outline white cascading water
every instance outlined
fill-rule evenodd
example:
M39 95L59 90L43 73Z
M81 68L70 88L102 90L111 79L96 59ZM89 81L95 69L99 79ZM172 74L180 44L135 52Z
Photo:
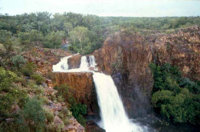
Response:
M101 122L101 127L103 127L106 131L107 132L142 132L143 130L141 127L131 122L128 118L125 111L120 97L118 93L117 89L111 76L103 73L98 72L94 72L94 70L97 70L94 56L89 56L89 64L86 56L82 56L81 61L80 68L76 69L69 69L67 65L66 67L67 60L72 56L68 56L70 57L63 58L58 64L53 66L53 72L93 72L93 78L95 85L98 99L98 103L100 108L102 121ZM64 60L64 59L65 59L65 63Z
M139 132L143 130L138 126L135 124L131 123L126 114L121 100L116 87L112 78L110 75L106 75L102 73L94 73L93 76L94 81L98 98L98 102L101 112L101 117L103 125L103 128L108 132Z
M87 57L86 56L82 56L81 59L81 61L79 69L81 71L88 71L89 69L89 65L87 61Z
M73 56L69 56L61 58L60 62L55 65L53 65L53 72L66 72L64 71L68 70L69 66L68 68L68 59Z

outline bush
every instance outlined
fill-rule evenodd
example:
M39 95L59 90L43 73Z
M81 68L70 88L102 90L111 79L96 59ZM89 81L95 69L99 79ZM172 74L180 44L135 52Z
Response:
M24 57L20 55L17 55L11 58L11 60L12 64L16 67L19 68L26 63L26 61Z
M30 62L27 63L22 67L21 72L26 76L31 76L34 72L36 69L36 65L34 63Z
M175 123L189 123L194 124L196 125L200 123L200 96L199 92L200 84L187 78L182 77L180 72L177 68L172 66L168 64L165 64L161 66L158 66L154 64L151 64L150 66L153 72L154 78L154 84L152 96L151 100L154 107L157 112L163 117L169 121L173 121Z
M18 112L19 111L13 111L13 107L23 107L27 99L27 94L26 92L22 90L20 86L15 85L15 81L19 79L18 78L16 74L10 71L8 71L0 67L0 131L10 131L8 132L20 131L23 125L22 124L23 120ZM10 122L8 122L5 120L9 118L14 120ZM24 128L23 130L25 130Z
M84 126L86 125L86 120L83 116L87 114L87 106L85 104L77 103L73 103L75 104L71 104L70 109L72 113L72 115L76 118L78 122Z
M48 123L49 122L53 122L54 118L54 116L53 112L49 109L45 109L45 115Z
M69 86L67 84L63 84L59 86L55 86L54 89L56 89L58 92L58 96L61 95L65 100L66 101L70 102L69 101L70 96L71 97L70 93L71 94L69 91Z
M30 128L31 128L35 131L38 131L43 129L44 127L45 119L46 121L45 113L42 107L41 106L41 102L36 98L31 98L33 99L29 99L25 105L22 111L24 117Z
M33 74L32 73L31 78L35 80L38 85L43 83L44 81L44 79L41 75L37 74Z
M10 114L11 109L12 105L16 104L21 105L25 102L27 96L25 92L18 87L20 86L15 86L14 83L17 77L16 74L10 71L6 71L6 70L0 67L0 111L1 115L5 115L6 116Z
M17 79L17 75L14 73L10 71L6 71L4 68L0 67L0 90L2 90L6 92L9 91L9 90L12 86L13 82Z

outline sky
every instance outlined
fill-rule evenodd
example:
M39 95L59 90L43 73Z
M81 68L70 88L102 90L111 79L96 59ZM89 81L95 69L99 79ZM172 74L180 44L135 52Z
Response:
M38 12L47 11L54 14L54 13L58 13L71 12L85 14L92 14L102 16L125 16L146 17L150 17L173 16L200 16L200 0L0 0L0 14L4 14L7 13L10 15L14 15L18 14Z

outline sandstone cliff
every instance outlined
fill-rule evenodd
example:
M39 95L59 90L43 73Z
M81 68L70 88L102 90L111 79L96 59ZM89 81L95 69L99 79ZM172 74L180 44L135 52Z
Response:
M149 103L149 99L153 85L153 80L151 71L148 65L153 62L158 64L169 63L178 66L186 77L193 79L200 80L200 62L199 64L200 56L200 28L195 26L187 29L177 31L171 34L154 34L146 36L141 35L133 32L132 33L124 31L118 32L111 36L106 39L102 48L94 52L95 57L99 68L106 73L112 74L119 91L123 99L124 104L130 116L139 116L148 114L151 110Z
M86 104L88 109L88 114L98 114L98 110L96 94L93 81L92 74L93 73L86 72L84 73L80 72L76 73L77 72L73 73L54 73L55 75L56 85L66 84L70 87L71 91L72 89L73 97L75 97L78 102Z

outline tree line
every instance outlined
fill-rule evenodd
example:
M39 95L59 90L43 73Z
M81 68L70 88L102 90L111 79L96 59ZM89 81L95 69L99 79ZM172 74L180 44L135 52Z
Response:
M101 17L93 15L85 15L73 13L53 14L53 15L47 12L39 12L37 13L25 14L13 16L5 15L0 15L0 43L7 44L20 45L24 47L31 47L36 45L41 46L48 48L60 48L62 43L65 41L69 41L69 45L68 49L73 52L78 52L82 54L88 54L101 47L103 42L109 34L124 29L133 30L139 32L150 30L157 31L173 30L178 28L182 28L194 25L200 25L200 17L172 17L150 18L126 17Z

